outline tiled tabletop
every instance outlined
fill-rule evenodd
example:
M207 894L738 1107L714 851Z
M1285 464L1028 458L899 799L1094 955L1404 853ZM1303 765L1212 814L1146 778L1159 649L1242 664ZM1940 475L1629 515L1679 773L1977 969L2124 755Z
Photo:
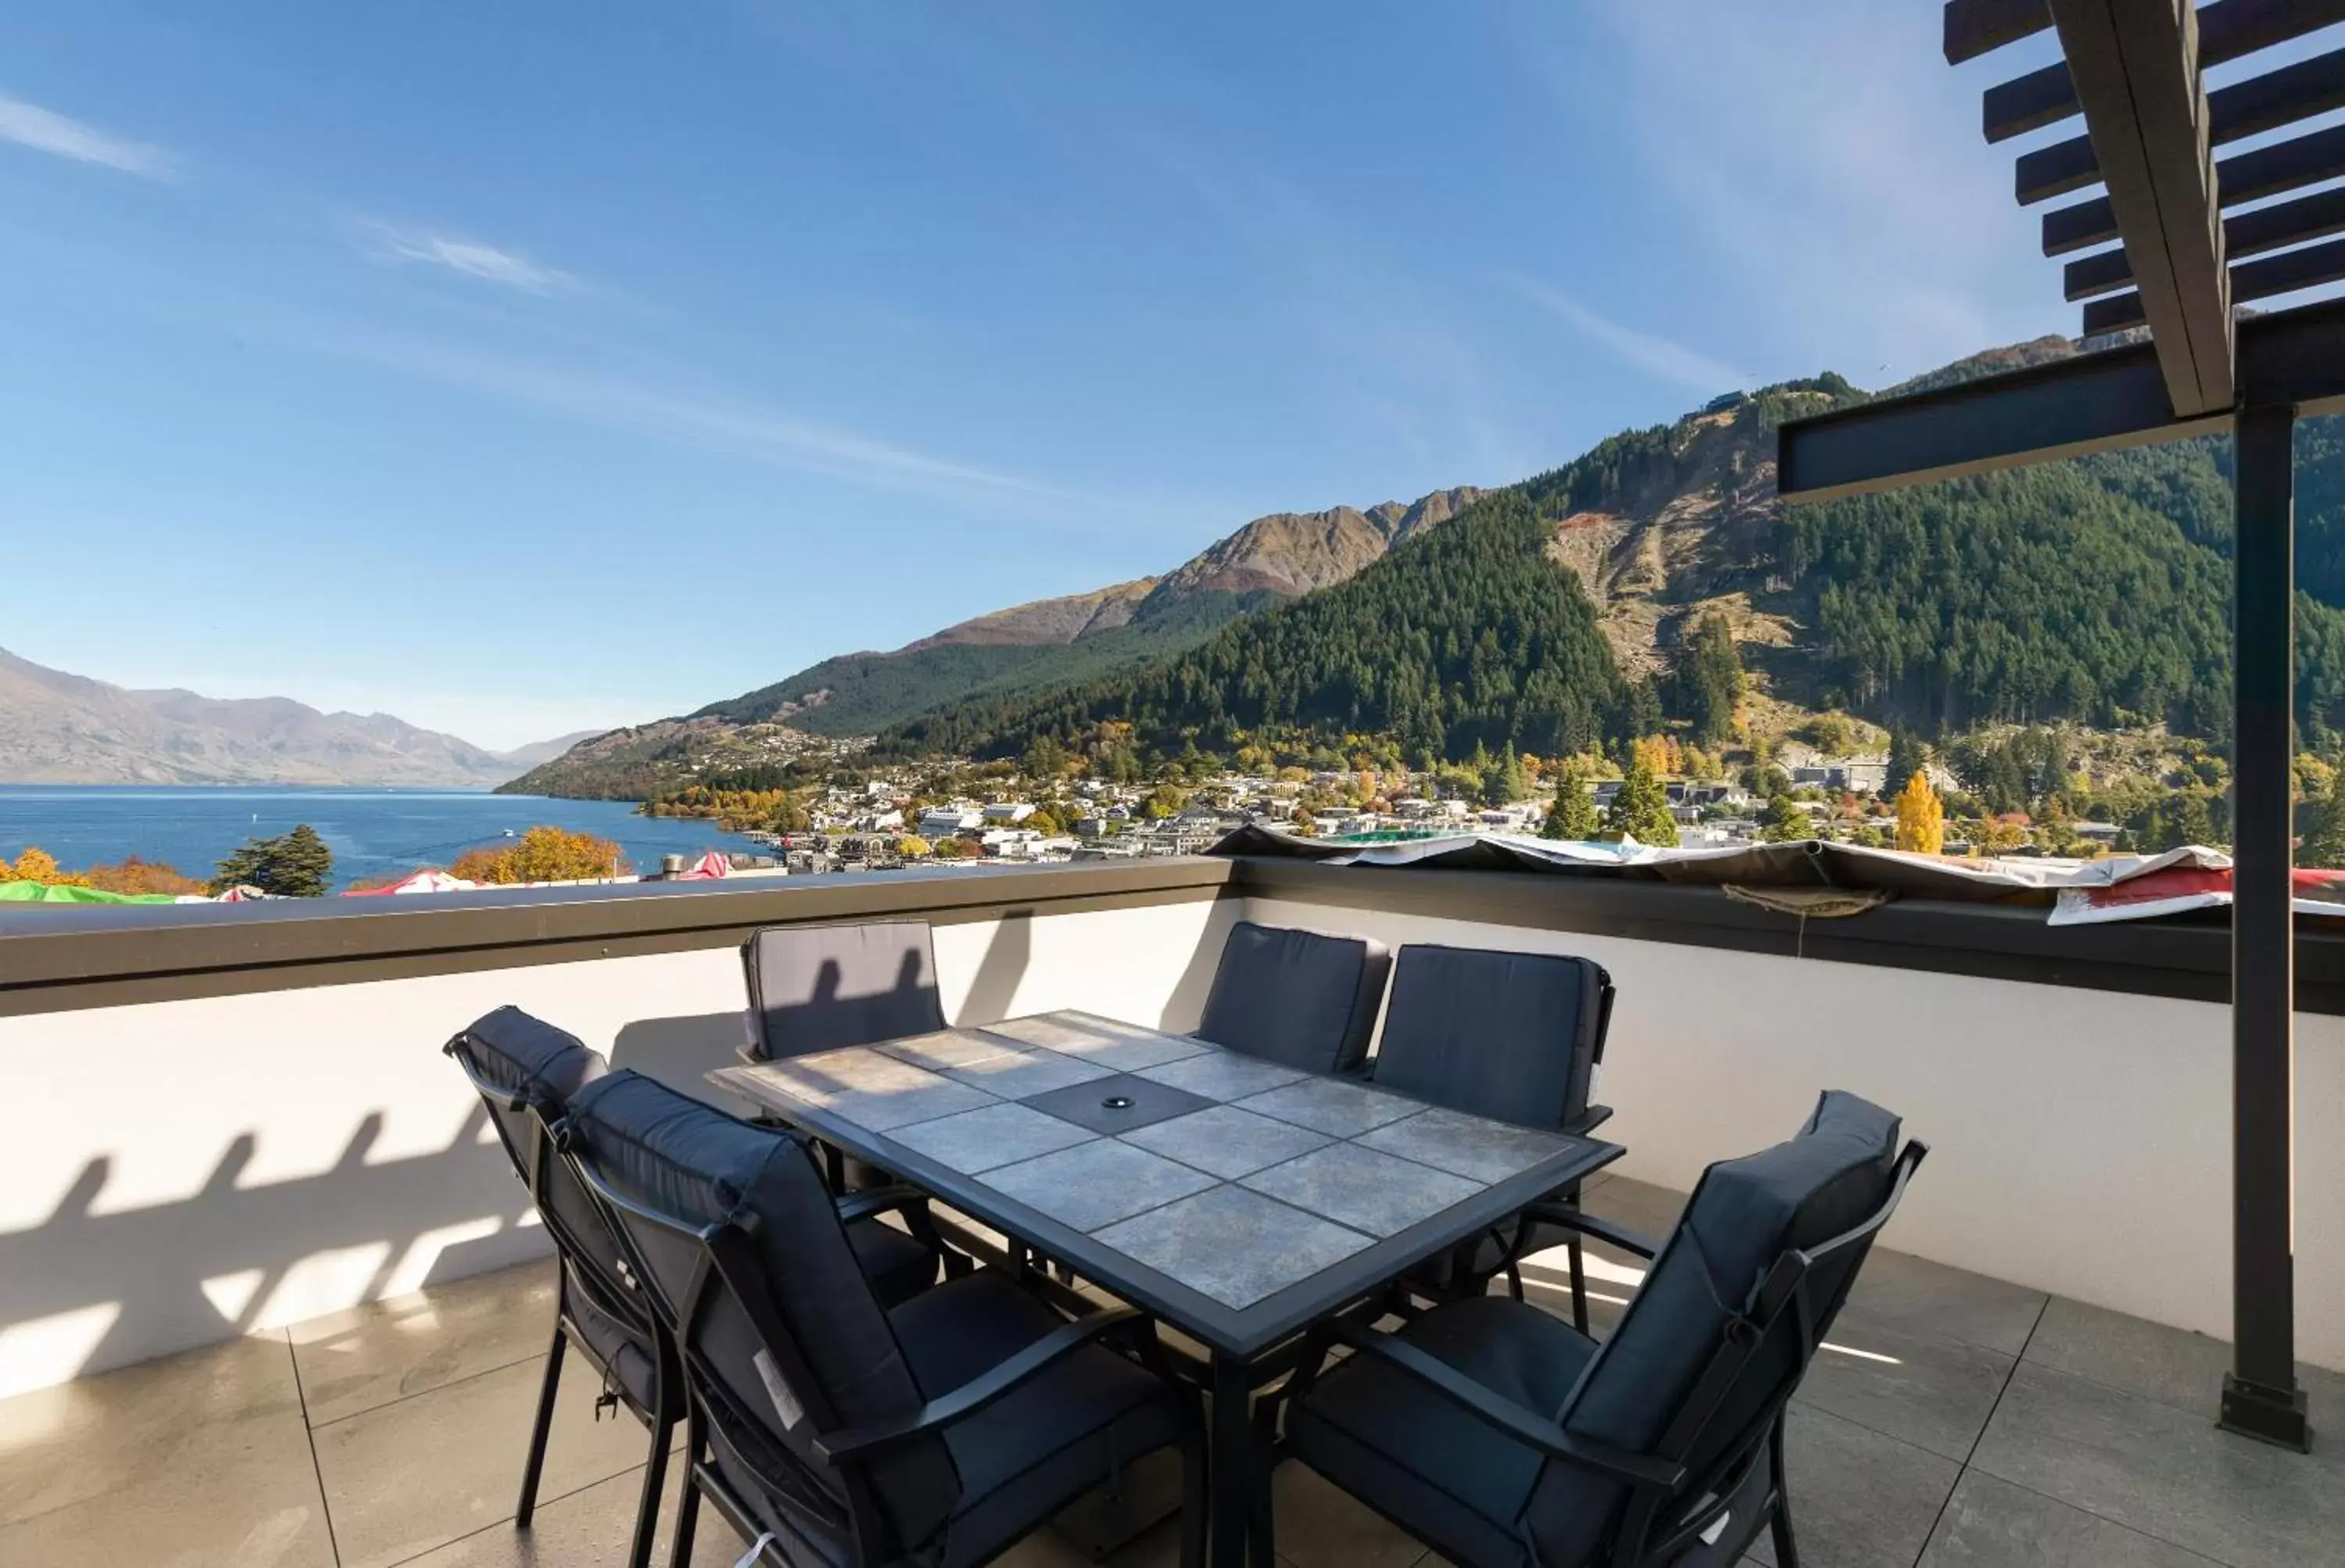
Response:
M1311 1317L1318 1296L1358 1293L1451 1240L1464 1237L1618 1155L1617 1146L1446 1111L1346 1078L1314 1075L1199 1041L1079 1012L1061 1012L716 1072L712 1081L935 1192L948 1203L1007 1229L1225 1349Z

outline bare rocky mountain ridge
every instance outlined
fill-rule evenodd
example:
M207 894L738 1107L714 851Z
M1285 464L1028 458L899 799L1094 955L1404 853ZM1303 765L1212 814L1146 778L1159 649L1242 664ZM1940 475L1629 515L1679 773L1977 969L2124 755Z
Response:
M1258 518L1191 559L1162 580L1155 592L1171 599L1205 592L1247 593L1267 591L1284 598L1296 597L1346 579L1422 529L1447 520L1483 494L1475 487L1462 486L1435 492L1408 504L1387 502L1363 512L1345 505L1312 514L1280 513Z
M574 735L500 754L382 714L326 713L285 697L218 699L180 689L135 690L49 668L0 650L0 783L389 786L482 788L501 783L583 738Z
M1160 579L1146 577L1087 593L1035 601L989 613L958 624L893 651L902 655L946 646L989 647L1021 647L1067 644L1129 624L1135 611L1157 586Z
M1469 486L1436 491L1412 503L1386 502L1364 511L1345 505L1316 513L1275 513L1254 520L1162 577L1145 577L1082 594L1035 601L971 618L894 651L902 655L940 646L1026 646L1069 643L1122 626L1186 599L1208 593L1267 594L1289 599L1345 580L1419 530L1450 518L1482 493Z

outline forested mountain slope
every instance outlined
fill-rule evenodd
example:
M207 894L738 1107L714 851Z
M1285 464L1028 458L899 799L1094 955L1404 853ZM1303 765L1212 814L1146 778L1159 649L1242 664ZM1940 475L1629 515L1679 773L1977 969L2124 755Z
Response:
M828 658L780 682L697 710L689 718L715 718L735 724L781 721L819 735L867 735L937 706L1080 681L1184 649L1233 618L1342 581L1416 533L1452 515L1477 494L1468 488L1433 492L1412 504L1387 503L1363 511L1345 506L1311 514L1280 513L1256 518L1167 574L1082 594L1039 601L977 616L891 652L862 652Z
M1782 420L1861 397L1837 376L1768 389L1731 406L1609 439L1572 464L1486 497L1449 528L1398 549L1345 585L1222 630L1195 648L1145 668L1070 688L936 712L882 734L883 751L1011 754L1043 734L1077 747L1095 742L1101 724L1129 725L1131 745L1224 750L1246 732L1393 731L1409 750L1457 757L1508 744L1543 755L1557 744L1643 732L1657 708L1680 717L1686 683L1670 678L1679 645L1691 626L1716 616L1779 697L1937 736L1989 722L2074 720L2114 728L2156 725L2220 740L2229 708L2228 443L2211 438L1813 505L1783 507L1773 494L1774 432ZM2345 721L2345 432L2323 420L2306 424L2300 444L2299 712L2316 746ZM1600 626L1615 661L1592 667L1576 627Z

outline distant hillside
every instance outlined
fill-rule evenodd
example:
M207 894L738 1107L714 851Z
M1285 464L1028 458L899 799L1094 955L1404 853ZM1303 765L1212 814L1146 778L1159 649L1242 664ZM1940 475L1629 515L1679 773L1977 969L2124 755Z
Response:
M791 736L855 737L872 734L941 706L991 700L1098 679L1194 646L1234 619L1345 580L1398 544L1456 514L1480 493L1464 486L1432 493L1414 502L1258 517L1165 575L994 611L890 651L837 656L770 685L691 712L601 736L512 781L510 791L628 799L677 779L722 752L730 764L797 748Z
M1087 678L1191 645L1224 622L1275 600L1274 595L1207 592L1119 601L1108 598L1122 589L1024 605L956 626L893 652L851 654L827 659L779 683L703 708L685 717L735 724L786 723L811 733L839 737L869 734L936 705L975 696L1004 695Z
M386 714L324 713L287 698L215 699L183 690L134 690L45 667L0 650L0 783L53 783L371 785L479 788L510 779L521 764L449 735L416 728Z
M1407 543L1342 583L1227 628L1190 652L1088 687L990 705L937 709L881 738L891 749L1000 752L1041 733L1088 747L1101 720L1131 721L1141 744L1163 748L1193 738L1202 746L1228 748L1242 731L1391 732L1413 749L1468 753L1477 743L1515 744L1541 754L1569 753L1596 744L1628 721L1630 692L1579 577L1545 551L1550 529L1528 486L1485 497L1444 527Z
M1071 747L1227 750L1249 732L1396 734L1414 751L1465 756L1477 745L1544 751L1592 721L1610 738L1646 730L1678 697L1670 670L1686 631L1711 615L1726 620L1743 662L1775 697L1938 735L1996 722L2073 719L2112 729L2156 727L2220 740L2229 708L2228 443L2204 439L1794 509L1780 506L1772 488L1775 433L1782 420L1862 398L1844 380L1791 382L1669 424L1611 437L1568 466L1483 498L1447 528L1391 553L1340 586L1223 629L1193 650L1075 687L931 711L878 737L882 752L1016 755L1043 735ZM2345 428L2330 419L2306 423L2300 443L2299 715L2309 744L2326 750L2345 722ZM1548 603L1555 567L1568 568L1613 658L1591 667L1576 630L1577 611ZM1924 378L1931 385L2057 355L2058 340L1986 354Z
M535 742L495 753L502 762L515 770L527 769L559 757L579 743L604 732L589 729L572 732L551 739Z
M889 653L863 652L833 657L767 687L700 708L687 718L716 718L734 724L784 722L810 732L838 736L872 733L941 704L1007 695L1092 677L1191 646L1230 619L1345 579L1412 534L1452 515L1477 493L1457 488L1431 494L1412 504L1387 503L1364 512L1345 506L1316 514L1276 514L1255 519L1161 578L1144 578L1092 592L1030 603L972 618Z

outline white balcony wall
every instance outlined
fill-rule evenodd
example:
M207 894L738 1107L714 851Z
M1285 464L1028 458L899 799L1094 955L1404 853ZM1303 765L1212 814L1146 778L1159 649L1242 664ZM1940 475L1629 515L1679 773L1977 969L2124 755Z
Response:
M8 1108L0 1150L0 1396L343 1308L534 1256L547 1246L474 1094L439 1046L469 1019L510 1002L560 1024L623 1064L700 1092L705 1071L730 1064L746 1031L740 962L728 948L0 1018L0 1102ZM1193 1026L1234 901L1203 900L1152 907L940 925L934 933L946 1015L964 1023L1072 1005L1170 1028Z
M1610 968L1621 990L1599 1096L1619 1110L1607 1132L1628 1145L1623 1173L1683 1189L1710 1161L1761 1147L1795 1129L1820 1087L1846 1087L1896 1109L1934 1151L1895 1223L1889 1244L1946 1263L2218 1337L2229 1333L2228 1011L2214 1004L1547 932L1502 924L1258 898L941 925L935 934L947 1016L968 1023L1071 1005L1174 1029L1194 1024L1227 924L1242 911L1258 920L1410 941L1585 953ZM508 1001L544 1015L627 1064L691 1089L745 1037L737 958L718 949L0 1018L0 1395L340 1308L542 1252L544 1243L467 1085L437 1048L463 1022ZM2345 1369L2345 1019L2299 1018L2299 1349L2309 1361Z
M1520 927L1259 898L1248 900L1249 919L1406 942L1578 953L1605 964L1619 988L1599 1098L1619 1111L1601 1134L1627 1145L1618 1172L1686 1191L1709 1162L1760 1149L1796 1130L1822 1087L1850 1089L1896 1111L1933 1151L1895 1218L1886 1244L1938 1261L2227 1339L2231 1327L2229 1010L2200 1003L1525 929ZM2345 1369L2345 1019L2303 1013L2298 1018L2298 1354L2317 1365Z

